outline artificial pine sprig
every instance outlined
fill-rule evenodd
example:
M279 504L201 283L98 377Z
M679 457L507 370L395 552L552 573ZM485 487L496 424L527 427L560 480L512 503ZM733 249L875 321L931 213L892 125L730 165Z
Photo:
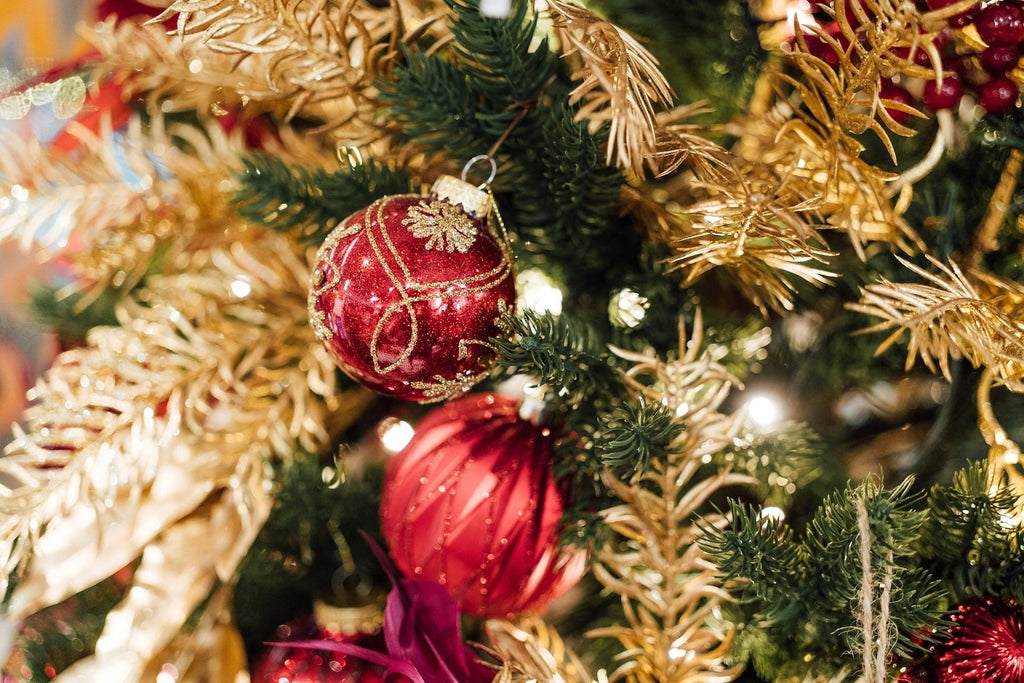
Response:
M848 654L877 648L880 638L888 642L879 655L879 662L891 654L907 658L919 649L919 635L939 620L942 608L939 582L922 567L913 549L922 527L924 512L916 508L921 498L910 493L911 479L888 490L872 477L860 484L852 484L826 497L801 537L786 525L778 525L755 508L734 502L730 504L731 528L724 529L708 524L698 544L715 559L726 578L742 583L753 627L764 632L758 636L774 642L770 650L780 653L780 659L759 662L761 676L775 680L784 664L792 667L793 661L784 653L804 652L816 674L840 672Z
M685 429L683 423L679 422L663 404L648 402L641 393L635 401L626 401L600 420L599 438L595 447L600 458L619 478L628 480L647 471L653 459L664 460L673 447L673 443Z
M928 494L927 515L920 538L920 552L931 572L945 581L955 603L970 597L1004 594L1019 600L1024 596L1024 580L1015 569L1021 561L1024 548L1024 526L1017 516L1021 498L1004 482L994 481L984 463L976 462L955 473L949 485L935 485Z
M244 168L237 176L241 185L234 198L236 212L248 220L278 231L300 230L301 239L309 244L318 245L337 224L351 214L385 195L408 193L412 188L412 181L407 171L370 160L360 163L346 163L338 170L315 169L289 164L276 157L254 153L243 160Z
M591 133L587 122L579 119L580 107L567 104L571 83L562 64L543 38L537 39L537 14L528 14L529 3L515 2L512 17L501 19L480 17L476 1L448 0L453 10L451 21L452 49L447 52L407 48L405 62L395 68L393 78L380 81L380 97L388 106L389 118L400 127L399 139L409 140L434 153L443 153L447 159L466 161L501 144L493 153L500 169L493 186L508 225L514 226L524 262L546 259L545 268L562 271L570 284L599 277L625 248L636 246L637 237L616 218L615 206L620 197L624 176L606 162L607 127ZM550 262L550 254L559 254L558 264Z
M491 339L498 351L498 364L516 373L532 377L540 384L559 388L551 401L557 406L572 410L579 409L584 401L592 400L595 394L614 391L619 385L617 372L609 365L610 355L593 328L568 316L527 310L520 316L506 314L501 320L501 325L509 337Z

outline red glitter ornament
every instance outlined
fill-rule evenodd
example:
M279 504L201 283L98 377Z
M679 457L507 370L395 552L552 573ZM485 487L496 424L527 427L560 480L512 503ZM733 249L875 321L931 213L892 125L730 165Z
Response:
M250 671L250 680L254 683L350 683L384 683L384 668L359 657L333 651L291 646L287 641L301 641L318 640L354 644L372 650L383 651L383 638L379 632L367 632L354 628L348 628L318 619L322 607L318 606L316 614L301 617L279 627L274 637L279 641L261 652L257 657ZM403 677L391 677L389 683L408 680ZM338 613L345 608L335 608Z
M549 469L553 438L548 430L520 417L517 401L490 394L466 396L434 410L420 423L412 440L388 465L381 505L382 530L396 565L409 576L437 581L459 602L462 611L481 616L502 616L542 609L548 601L571 587L584 571L585 555L559 550L556 536L563 506Z
M489 194L469 184L445 175L434 186L431 196L411 195L387 196L345 219L328 237L318 253L309 296L310 325L342 370L363 386L390 397L423 402L439 401L457 395L483 378L494 355L488 339L501 335L496 318L515 305L515 287L510 254L488 231Z
M1014 601L995 598L979 598L962 603L951 617L954 624L949 629L949 639L934 653L935 673L939 683L981 683L996 682L1007 683L1024 681L1024 610Z

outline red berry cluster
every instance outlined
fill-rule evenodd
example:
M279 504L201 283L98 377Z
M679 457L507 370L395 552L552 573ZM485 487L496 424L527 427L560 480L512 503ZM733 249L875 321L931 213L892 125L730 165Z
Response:
M889 80L883 82L879 97L915 107L917 102L934 111L953 108L959 103L966 90L972 92L981 106L989 113L1001 114L1015 107L1021 88L1012 75L1020 61L1024 45L1024 0L997 0L985 3L980 0L968 9L948 19L948 25L935 40L935 45L940 51L944 73L941 83L937 80L926 81L916 97L902 84ZM834 66L838 64L840 58L825 40L816 35L804 35L809 52ZM870 18L872 13L857 0L846 0L846 22L855 27L861 24L864 17ZM916 0L922 12L943 9L960 0ZM932 68L928 52L919 49L912 53L903 47L904 57L912 58L920 66ZM835 4L829 0L811 0L812 9L831 19ZM834 20L822 27L843 46L847 42ZM984 44L981 50L976 49L977 41L961 40L970 26ZM910 116L905 112L890 108L888 112L896 122L903 122Z

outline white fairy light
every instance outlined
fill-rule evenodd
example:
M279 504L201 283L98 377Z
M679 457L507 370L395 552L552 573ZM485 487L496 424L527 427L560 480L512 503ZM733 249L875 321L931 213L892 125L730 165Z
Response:
M232 281L229 287L233 295L238 298L246 298L251 292L252 288L250 284L243 279L239 278Z
M519 273L516 278L518 307L520 311L531 310L538 313L549 312L555 315L560 314L562 310L563 292L557 287L555 282L544 273L538 270L528 269Z
M779 422L781 415L781 411L776 400L766 395L761 394L754 396L748 400L745 407L747 415L757 425L761 427L769 427Z
M480 12L482 16L490 18L507 18L511 13L511 0L481 0L480 5Z
M399 452L407 445L414 435L415 431L411 424L405 421L395 418L387 418L378 426L381 444L386 451L393 454Z
M785 513L781 508L774 506L766 506L759 511L758 515L758 519L769 521L777 524L782 522L786 517Z

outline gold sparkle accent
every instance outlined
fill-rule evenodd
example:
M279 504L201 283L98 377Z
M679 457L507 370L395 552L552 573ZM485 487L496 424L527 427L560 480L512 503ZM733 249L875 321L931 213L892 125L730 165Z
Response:
M428 250L435 249L439 251L466 253L476 241L477 229L465 211L460 207L445 201L433 201L429 203L423 202L409 209L409 217L403 220L401 224L406 225L415 237L428 239L423 247Z
M307 310L309 323L317 340L324 341L334 338L333 332L326 323L326 313L316 308L318 298L337 285L341 281L341 276L337 269L332 267L330 277L324 271L323 266L328 254L338 246L341 240L356 234L363 230L363 226L358 220L352 223L339 225L331 232L320 246L315 257L315 265L307 298Z
M425 397L418 402L422 404L445 401L455 397L469 390L487 376L487 370L473 375L458 375L451 379L445 378L440 375L433 375L433 382L410 381L410 387L424 392Z

